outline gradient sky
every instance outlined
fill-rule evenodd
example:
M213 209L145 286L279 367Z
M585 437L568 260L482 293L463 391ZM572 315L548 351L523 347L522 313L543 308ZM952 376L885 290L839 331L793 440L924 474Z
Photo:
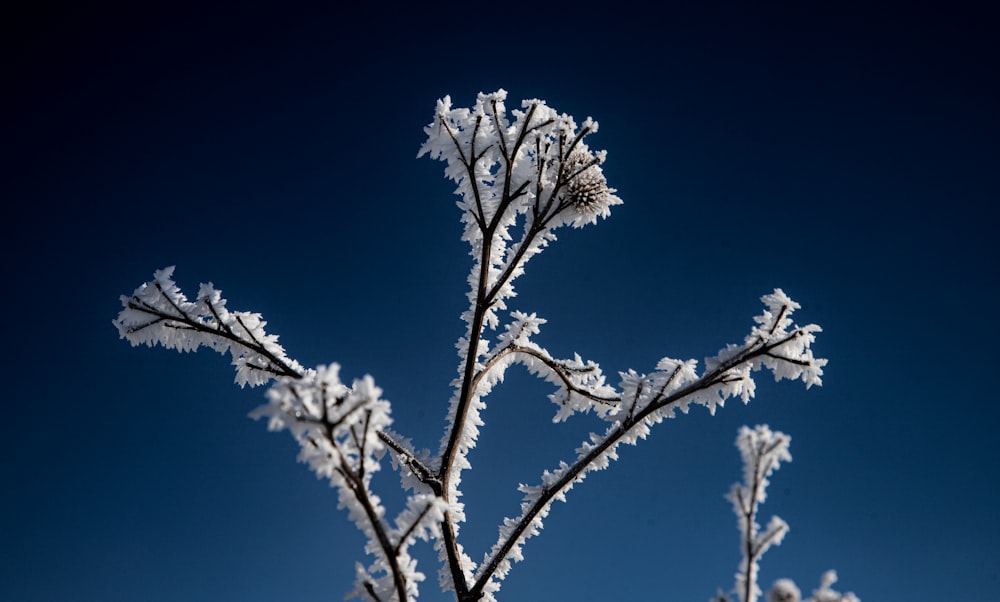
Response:
M731 588L739 557L736 521L723 495L741 474L734 439L739 425L765 423L792 436L793 462L775 474L761 521L776 513L792 525L787 539L763 559L762 583L788 576L810 591L827 568L866 602L908 600L992 601L1000 587L1000 397L996 392L999 153L997 15L983 5L849 7L806 3L764 10L714 3L650 14L611 3L605 8L482 5L275 11L260 2L229 11L169 5L158 9L42 9L5 18L4 192L2 251L8 390L0 439L0 600L338 600L350 590L363 539L336 506L336 493L296 462L293 440L245 417L261 401L263 390L239 390L223 357L130 348L111 327L123 295L168 264L190 294L202 280L215 282L235 309L261 311L292 357L308 365L338 361L347 380L370 372L394 405L395 427L422 447L437 448L455 366L469 260L443 164L415 157L440 95L468 107L478 91L509 90L510 102L541 97L558 110L601 122L590 146L608 149L607 178L626 203L598 226L560 233L560 241L530 264L511 306L549 319L537 341L561 358L579 352L608 371L651 370L661 356L704 358L746 334L763 294L779 286L804 306L796 318L825 327L814 349L830 361L821 389L763 378L749 407L732 401L713 418L701 408L661 426L607 471L592 476L556 507L500 591L502 600L707 600L718 587ZM600 424L586 415L555 426L544 385L514 368L484 414L487 424L464 482L469 516L463 542L476 559L493 543L500 518L517 512L517 482L534 483ZM440 600L432 552L420 547L424 600ZM388 468L374 482L394 515L398 481Z

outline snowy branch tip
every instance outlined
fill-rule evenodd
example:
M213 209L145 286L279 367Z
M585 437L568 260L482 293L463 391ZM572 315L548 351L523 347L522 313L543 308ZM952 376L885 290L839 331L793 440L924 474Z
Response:
M113 322L120 335L134 346L144 344L152 347L158 345L183 352L189 352L205 346L221 354L229 353L237 373L234 381L241 386L257 386L277 377L300 377L304 371L302 366L287 356L276 335L269 335L263 330L266 323L258 313L246 312L230 312L226 307L226 301L211 283L201 284L196 301L189 301L172 279L174 265L155 272L153 280L143 283L129 296L121 296L122 310Z
M459 185L455 192L463 199L457 204L463 209L467 240L476 241L487 231L503 230L512 224L517 215L528 214L537 222L553 227L564 225L582 227L610 215L610 207L622 202L608 186L601 167L607 153L589 149L583 138L598 130L598 123L588 117L579 127L571 116L559 113L537 98L526 100L508 116L505 104L507 93L501 89L490 94L480 93L472 108L454 108L449 95L439 100L433 121L424 129L427 139L417 155L446 161L445 176Z

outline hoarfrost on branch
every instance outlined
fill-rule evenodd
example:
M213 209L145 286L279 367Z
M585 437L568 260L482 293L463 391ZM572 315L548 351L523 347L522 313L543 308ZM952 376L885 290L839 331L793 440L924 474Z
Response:
M801 307L779 288L761 297L764 307L745 336L706 360L701 370L696 360L661 358L647 371L623 370L614 385L596 362L579 357L557 358L534 340L547 320L507 306L528 261L555 241L559 227L583 228L609 216L621 201L601 170L607 153L590 148L587 138L599 128L590 117L581 123L538 100L528 100L508 111L505 90L479 95L471 108L455 108L449 96L439 100L418 155L445 162L445 176L453 183L471 258L463 333L457 344L459 362L438 452L415 450L407 438L392 429L391 407L370 375L345 384L335 363L306 369L287 355L258 313L228 311L220 292L209 283L201 286L195 301L189 301L172 279L172 266L156 272L153 279L122 298L123 309L113 324L130 343L192 351L204 346L231 357L239 386L270 384L266 403L250 415L267 420L269 430L287 430L302 448L298 459L337 488L340 505L366 537L369 565L357 564L353 595L379 601L416 600L424 576L407 550L418 540L433 542L441 561L439 583L460 601L493 600L513 564L522 560L525 541L538 534L555 501L563 501L574 486L618 458L617 447L644 439L654 425L701 404L713 413L733 396L746 403L755 395L754 371L768 369L776 379L800 380L808 387L820 384L826 360L815 357L811 348L820 327L793 323L792 314ZM554 422L589 413L602 425L534 484L519 486L524 498L519 512L502 522L494 547L477 563L463 551L459 529L465 518L460 487L481 427L486 398L515 363L553 386ZM761 532L753 518L769 473L787 456L787 437L762 451L749 442L740 448L756 467L730 494L748 541L742 584L755 584L740 600L755 601L756 557L782 537L787 526L778 519ZM370 482L387 453L409 496L404 510L390 522ZM763 433L748 430L747 441Z

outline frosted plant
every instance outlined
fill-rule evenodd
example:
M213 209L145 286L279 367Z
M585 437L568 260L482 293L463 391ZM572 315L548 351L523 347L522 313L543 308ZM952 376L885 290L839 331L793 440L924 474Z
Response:
M739 602L756 602L761 594L758 583L759 559L772 545L780 545L789 528L788 523L776 516L772 517L764 531L756 521L759 507L766 499L766 492L770 475L779 468L782 461L790 462L792 458L789 451L790 437L783 433L770 430L767 425L759 425L751 429L745 426L740 428L736 441L743 463L743 483L734 483L726 498L730 501L737 516L741 540L742 559L736 577L734 591ZM827 571L821 581L821 586L807 602L861 602L852 592L842 595L829 588L837 579L835 571ZM801 592L793 581L788 579L778 579L767 593L766 602L802 602ZM732 602L731 598L720 592L711 602Z
M556 230L565 226L579 228L596 223L622 202L608 184L602 169L606 153L590 149L586 139L599 128L591 118L580 124L539 100L528 100L508 112L504 90L489 94L480 94L472 108L455 108L449 98L440 99L419 154L445 162L445 176L455 183L465 241L470 245L468 308L461 314L466 328L457 345L459 361L439 450L416 450L406 437L391 429L390 405L369 375L347 384L341 380L337 363L307 369L289 357L258 314L229 311L220 293L211 285L203 285L192 302L176 287L169 267L122 299L123 309L114 323L128 342L191 351L203 346L231 356L240 386L270 384L266 403L251 415L267 419L270 430L288 430L302 448L298 459L338 488L340 505L367 538L368 565L358 564L353 595L381 602L415 600L423 577L408 549L419 540L432 542L440 558L439 583L460 601L493 600L513 564L521 560L524 543L539 532L555 501L564 501L572 487L617 458L618 447L645 438L653 425L699 404L713 413L733 396L747 403L756 391L752 372L766 367L778 379L800 380L808 387L820 384L826 360L813 357L811 347L819 326L796 326L790 316L800 307L779 289L762 297L764 309L742 341L728 346L699 367L697 360L662 358L648 372L620 371L617 385L610 383L598 363L577 356L557 358L535 341L546 321L534 314L507 308L528 261L556 240ZM495 544L478 563L466 554L460 542L460 527L465 519L461 483L481 427L486 398L515 363L553 385L554 422L588 413L601 426L533 485L522 485L521 510L501 523ZM390 521L370 482L387 453L409 498L402 513Z
M852 592L842 594L834 590L830 586L837 581L836 571L829 570L822 576L820 588L814 591L812 596L802 601L800 590L794 582L788 579L780 579L773 584L766 597L767 602L860 602L859 598Z
M837 575L835 571L831 570L825 573L822 577L819 589L813 591L813 596L806 600L806 602L860 602L859 598L852 592L842 594L830 588L837 580Z

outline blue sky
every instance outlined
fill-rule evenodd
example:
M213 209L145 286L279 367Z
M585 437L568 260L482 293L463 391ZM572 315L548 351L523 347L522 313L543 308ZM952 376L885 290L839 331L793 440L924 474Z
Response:
M4 160L9 171L2 215L8 390L0 436L0 598L7 600L336 600L349 590L363 540L336 507L336 494L294 461L295 443L246 418L263 391L235 388L227 361L218 356L130 348L111 327L119 298L168 264L185 290L212 280L236 309L261 311L290 354L307 366L338 361L348 380L370 372L392 402L397 429L424 447L437 447L455 366L469 259L442 164L415 157L439 96L469 106L478 92L506 88L512 100L540 97L559 110L602 123L590 146L609 150L605 173L626 203L599 225L569 232L530 264L511 306L549 319L537 341L559 357L578 352L610 371L651 370L661 356L704 358L745 335L762 295L779 286L804 306L797 318L824 326L815 351L830 360L821 389L763 379L750 406L731 402L713 418L700 408L667 424L557 505L500 592L504 600L703 600L731 584L738 560L736 521L722 495L741 474L734 439L739 425L765 423L792 436L793 462L776 473L763 518L778 513L792 530L763 560L762 582L788 576L810 591L828 568L864 600L992 600L1000 583L1000 455L996 375L998 141L996 14L984 7L794 6L758 10L717 3L650 14L626 8L456 8L276 10L259 3L238 9L54 9L12 16ZM517 482L534 482L600 425L584 416L553 426L545 385L514 369L484 414L487 425L464 482L470 517L462 536L475 559L492 544L500 518L517 512ZM423 600L439 600L432 554L422 550ZM398 482L388 469L375 483L392 511Z

